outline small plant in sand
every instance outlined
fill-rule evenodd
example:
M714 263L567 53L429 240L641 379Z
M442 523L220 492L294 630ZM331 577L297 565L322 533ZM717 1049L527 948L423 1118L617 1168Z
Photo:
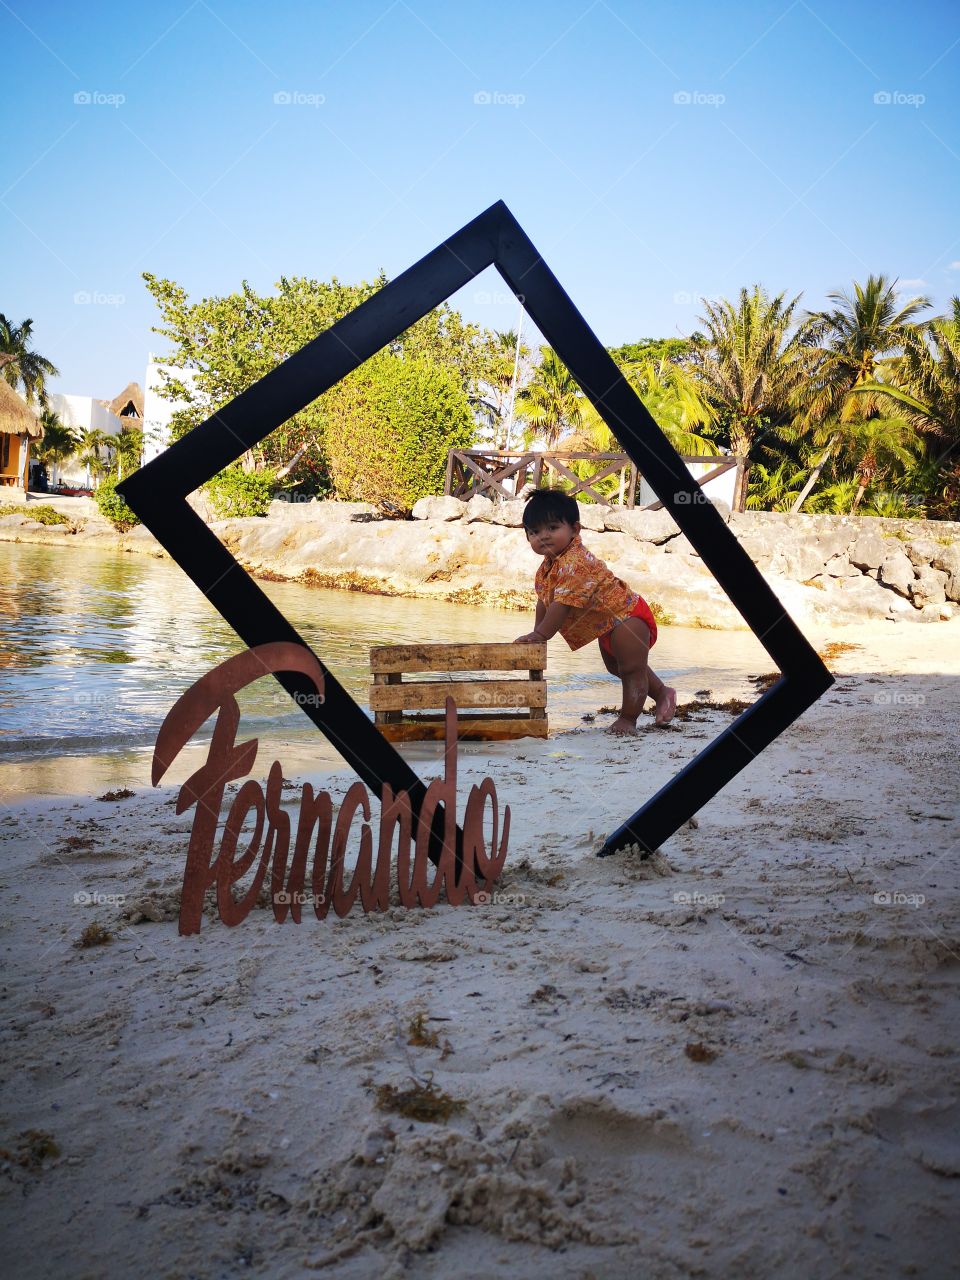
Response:
M23 516L47 526L54 525L70 525L68 517L48 504L27 505L23 504L2 504L0 508L0 517L16 514Z
M444 1123L454 1114L465 1109L465 1103L450 1096L435 1086L431 1077L422 1082L412 1078L410 1088L401 1089L389 1084L377 1086L375 1096L378 1110L397 1113L407 1118L423 1122Z
M103 925L99 922L93 922L84 929L74 946L79 949L85 949L107 944L112 940L112 933Z

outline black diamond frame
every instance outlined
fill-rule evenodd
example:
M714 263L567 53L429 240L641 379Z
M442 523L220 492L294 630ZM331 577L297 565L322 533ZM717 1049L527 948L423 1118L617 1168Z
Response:
M185 500L187 496L492 264L496 268L586 394L780 670L782 678L608 837L599 855L606 856L634 843L652 853L827 690L834 680L713 506L705 501L683 462L503 202L497 202L373 296L301 349L117 487L145 525L249 647L281 640L308 645ZM380 796L384 784L409 791L415 814L425 794L425 785L322 663L326 678L324 705L302 697L296 702L374 793ZM301 677L283 673L275 677L291 696L312 692Z

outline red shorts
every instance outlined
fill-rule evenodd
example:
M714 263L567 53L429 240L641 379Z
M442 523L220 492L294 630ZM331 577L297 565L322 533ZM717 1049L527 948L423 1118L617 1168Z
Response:
M649 647L652 648L656 641L658 633L657 626L654 616L648 604L642 597L638 596L636 605L628 616L638 618L647 625L650 633ZM610 639L614 629L598 638L601 650L613 657L613 651Z

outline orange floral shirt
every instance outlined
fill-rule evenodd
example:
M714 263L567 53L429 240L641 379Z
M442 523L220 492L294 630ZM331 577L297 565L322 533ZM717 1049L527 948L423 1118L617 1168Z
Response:
M546 606L554 602L571 606L574 610L559 632L571 649L576 650L605 634L630 615L639 597L599 559L585 548L578 533L563 552L555 558L544 557L536 575L535 588L538 598Z

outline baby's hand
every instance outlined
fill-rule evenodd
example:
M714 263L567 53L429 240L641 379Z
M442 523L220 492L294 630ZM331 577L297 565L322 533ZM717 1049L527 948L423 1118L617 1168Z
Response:
M517 637L513 643L520 644L544 643L543 638L534 631Z

